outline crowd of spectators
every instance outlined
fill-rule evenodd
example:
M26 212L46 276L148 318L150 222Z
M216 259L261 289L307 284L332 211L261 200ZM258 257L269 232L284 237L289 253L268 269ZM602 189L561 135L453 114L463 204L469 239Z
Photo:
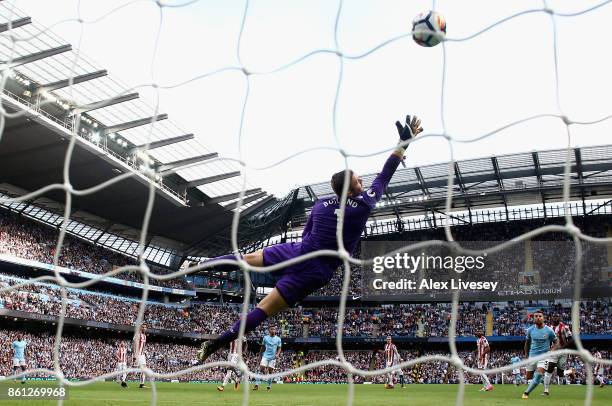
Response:
M344 276L344 265L334 273L332 278L327 285L324 286L313 293L312 296L336 296L340 295ZM349 281L348 298L357 295L361 295L363 291L362 286L363 269L359 266L351 265L351 273Z
M58 231L24 218L18 218L0 209L0 253L10 254L20 258L32 260L47 264L52 264L56 250ZM60 253L58 265L71 269L96 274L102 274L107 273L119 267L130 265L137 265L136 260L96 245L89 244L67 234L62 246ZM151 281L151 284L167 287L183 289L189 287L186 281L182 278L163 281L159 280ZM142 282L139 274L131 273L121 273L112 277ZM168 273L170 271L160 268L150 266L152 272L158 274Z
M207 334L217 334L229 325L231 319L238 314L234 307L229 307L199 304L192 306L184 306L171 305L153 302L147 302L145 309L145 322L153 328L185 332L195 332ZM67 304L65 316L70 318L95 321L123 325L133 325L136 319L140 302L138 300L68 288L66 288ZM60 315L61 307L61 295L59 287L51 284L35 283L20 287L0 294L0 308L56 316ZM0 275L0 288L15 285L26 280Z
M510 336L523 335L527 326L531 323L530 312L530 307L526 304L518 302L514 303L510 303L499 306L493 308L494 319L493 328L493 335ZM596 300L592 301L580 301L580 325L582 334L608 334L612 333L612 320L610 312L610 304L609 300ZM571 327L571 308L567 305L563 306L559 303L555 303L545 308L547 314L558 314L561 320Z
M115 371L116 366L116 350L120 340L115 338L106 339L64 336L61 341L59 355L61 369L67 378L88 379ZM28 343L26 354L29 369L53 369L53 359L54 337L53 333L27 333L15 330L0 330L0 376L11 375L12 357L10 345L20 333ZM178 344L158 343L148 340L145 349L147 366L155 372L167 374L181 371L197 365L196 358L197 346ZM457 369L442 361L433 360L403 369L407 383L429 384L434 383L458 383L459 377ZM282 351L277 363L277 371L284 371L324 360L338 360L338 354L334 351L318 351L288 350ZM341 367L327 365L313 368L303 372L291 374L284 378L285 382L302 382L345 383L347 379L346 373ZM346 360L361 370L384 369L384 359L382 351L348 351L344 352ZM217 381L222 379L226 367L213 367L171 377L167 376L161 379L178 379L182 381ZM515 355L522 356L522 350L498 350L493 347L490 358L490 368L508 365L511 357ZM251 342L247 347L244 358L252 371L258 371L259 359L257 355L258 347ZM450 356L440 351L399 350L403 360L409 360L424 356L435 355ZM575 383L584 383L586 373L581 359L571 356L567 365L573 367L576 371ZM460 351L459 356L467 366L476 367L475 351ZM382 384L386 378L382 375L366 378L356 375L354 379L357 384L366 381ZM210 361L226 360L227 352L223 350L213 356ZM478 383L480 378L476 375L466 374L467 382ZM609 380L612 376L612 368L607 365L604 369L604 376ZM607 351L601 351L603 359L608 359L612 354ZM494 382L501 382L501 373L492 377ZM35 376L46 376L43 372ZM125 340L130 349L132 344ZM134 374L131 379L138 379ZM508 382L507 376L503 382Z
M383 335L418 337L447 337L451 314L451 305L447 303L410 304L382 305L375 307L350 307L346 309L343 333L346 337L377 337ZM157 302L147 302L145 309L145 322L152 328L175 331L208 334L218 334L228 328L233 321L239 317L241 306L233 304L224 305L199 303L183 304L165 304ZM534 306L518 302L493 305L484 303L465 302L459 304L457 330L457 336L473 336L478 330L485 331L488 316L495 335L523 336L526 328L531 324L530 316ZM140 300L76 289L66 288L67 300L66 317L122 325L131 325L135 323ZM285 337L336 337L338 308L297 308L289 309L270 319L257 329L255 335L262 336L270 323L278 325ZM58 285L43 283L32 283L0 294L0 308L56 316L61 313L61 295ZM581 302L581 333L594 334L612 333L609 299L590 302L586 301ZM558 313L568 324L571 318L569 304L554 303L545 307L547 313ZM0 274L0 288L11 286L26 281L15 277Z
M448 335L451 311L450 305L445 303L425 303L421 304L402 304L365 307L348 307L343 327L343 335L349 337L377 337L383 335L429 337L443 337ZM240 306L193 303L169 305L156 302L147 302L145 320L151 328L208 334L220 334L240 315ZM522 336L530 323L531 304L511 301L502 305L465 302L460 304L457 331L457 336L473 336L477 330L485 330L488 318L492 318L493 335ZM17 217L0 209L0 252L47 263L52 263L56 245L57 231L27 219ZM71 318L132 326L136 318L139 303L137 299L67 288L68 304L65 315ZM337 308L298 308L286 311L263 324L254 334L261 337L270 323L279 325L285 337L334 337L337 333ZM60 265L73 269L94 273L105 273L118 266L135 263L132 259L100 247L87 244L71 236L67 236L60 255ZM57 285L38 283L25 286L0 294L0 308L57 316L60 312L60 292ZM488 240L495 241L518 235L530 229L527 225L516 222L497 227L482 225L453 228L455 238L460 241ZM589 334L612 334L609 309L610 299L581 302L581 332ZM533 267L540 268L545 274L556 252L542 242L568 241L568 235L560 233L550 233L539 237L531 245L533 253ZM585 256L585 268L594 269L601 265L595 258L605 258L605 246L584 246L585 251L598 254ZM604 221L595 223L582 219L575 223L592 236L605 236L607 226ZM342 284L343 271L338 271L328 286L318 291L315 295L338 295ZM360 295L363 269L352 265L349 295ZM543 306L550 313L558 313L564 321L570 322L570 309L567 302ZM0 287L13 285L24 280L6 275L0 275ZM441 230L421 230L417 239L437 238ZM168 286L185 287L184 280L173 280ZM135 275L122 274L123 278L139 278Z
M531 286L535 286L549 289L572 286L575 264L575 250L569 234L557 233L545 233L534 238L528 248L522 243L507 248L504 255L491 256L487 261L491 265L478 272L485 272L487 277L499 282L499 290L512 291ZM52 263L57 244L57 230L47 227L28 219L0 210L0 252L44 263ZM98 274L106 273L118 267L137 264L134 259L102 247L84 242L67 234L59 258L59 265L72 269ZM458 226L453 228L453 238L471 247L487 247L520 235L542 224L531 221L515 221L493 227L489 224L477 224L469 226ZM582 280L585 287L599 286L602 270L608 268L606 246L583 241L583 263ZM445 239L443 231L438 229L429 229L405 234L384 236L386 240L419 241L424 240ZM586 234L598 237L605 236L610 223L599 219L579 218L574 221ZM350 296L359 296L365 293L363 287L365 269L352 265L348 292ZM340 295L344 271L340 269L328 284L315 292L313 296ZM154 280L153 284L176 288L190 288L187 280L183 277L166 281ZM123 273L115 276L124 279L141 281L140 275ZM465 278L472 280L484 280L473 269ZM525 252L530 250L532 259L530 267L526 267ZM207 287L218 289L220 281L210 279ZM153 267L152 271L159 274L170 272L164 269ZM359 257L360 253L356 251L355 256ZM237 288L231 285L230 290Z

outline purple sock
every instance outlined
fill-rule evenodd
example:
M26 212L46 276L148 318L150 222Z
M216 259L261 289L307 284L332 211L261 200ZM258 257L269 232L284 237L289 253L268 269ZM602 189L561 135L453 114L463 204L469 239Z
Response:
M268 316L261 308L256 308L247 314L245 330L245 334L252 331L264 321ZM230 329L225 332L218 338L214 341L215 349L234 340L238 337L240 325L240 319L234 323Z
M213 269L219 271L233 271L237 269L239 265L233 264L221 264L206 269ZM227 254L229 255L225 255L207 260L203 261L203 263L215 262L219 260L222 260L227 259L236 261L237 259L236 255L232 254ZM242 255L239 256L242 257Z

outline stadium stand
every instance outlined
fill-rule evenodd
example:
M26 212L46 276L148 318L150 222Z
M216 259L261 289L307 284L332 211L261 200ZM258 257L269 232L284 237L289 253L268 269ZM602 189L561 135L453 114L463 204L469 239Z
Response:
M68 378L82 379L94 377L114 370L116 363L115 353L119 340L111 338L100 339L67 335L62 341L60 362L63 370ZM189 367L194 365L196 346L191 345L160 343L151 343L148 349L148 360L152 369L161 372L170 372ZM436 383L458 383L458 377L455 370L446 363L440 362L428 362L406 370L407 383L431 384ZM52 368L52 350L54 337L52 333L26 333L24 337L30 343L31 363L30 368ZM342 383L346 382L346 375L341 369L331 366L325 366L285 378L286 382L301 382ZM335 352L315 350L305 352L301 350L289 350L283 352L279 361L280 369L285 369L335 357ZM376 350L362 351L346 351L347 360L357 367L366 370L383 367L383 357ZM189 374L181 377L182 381L219 381L225 373L224 368L211 368L211 369ZM517 350L493 350L491 358L493 366L507 364L513 355L521 355ZM572 356L568 363L577 370L575 383L584 383L585 376L583 363ZM13 341L20 330L3 330L0 339L0 346L6 347ZM418 356L440 354L444 352L435 350L423 352L413 350L400 352L403 359L413 359ZM10 363L5 353L0 364L0 375L8 375L10 371ZM460 355L470 367L475 363L473 351L460 351ZM256 368L257 360L252 351L250 356L246 357L251 367ZM215 361L226 358L226 351L215 356ZM369 381L376 383L383 382L384 377L376 377ZM605 372L605 376L610 377L612 372L608 367ZM501 373L492 379L501 383ZM469 381L477 382L478 377L469 376ZM364 382L364 378L356 377L358 383ZM603 352L601 356L610 357L609 352Z
M0 210L0 253L11 255L21 258L38 261L47 264L52 264L57 240L57 230L42 225L23 217L18 218L3 210ZM96 274L102 274L119 267L127 265L136 265L136 261L116 252L83 242L73 237L68 236L62 249L58 265L71 269ZM156 284L167 287L183 289L188 288L187 282L182 279L164 281L157 281ZM129 280L142 281L138 275L120 274L115 277ZM165 273L169 271L159 267L152 267L156 273Z
M398 337L447 337L451 309L449 304L421 303L348 308L344 329L345 337L375 337L390 335ZM570 320L570 302L537 304L516 302L512 304L502 303L497 304L468 302L461 304L457 330L459 336L473 336L477 330L484 330L486 316L490 311L494 316L492 326L494 336L522 336L530 323L529 314L540 307L550 314L557 313L564 320ZM203 304L165 304L157 302L146 302L145 322L154 329L207 334L216 334L229 326L229 321L237 317L241 308L237 305ZM139 300L133 298L69 288L67 288L68 304L65 315L69 318L130 326L135 322ZM284 337L335 337L338 308L312 308L304 307L290 310L272 319L257 330L256 335L262 336L269 324L280 325ZM59 315L61 298L58 285L34 283L0 295L0 309L11 310L55 316ZM609 315L610 299L602 299L597 301L582 302L581 332L587 334L612 334L612 326ZM25 283L26 280L0 274L0 288Z

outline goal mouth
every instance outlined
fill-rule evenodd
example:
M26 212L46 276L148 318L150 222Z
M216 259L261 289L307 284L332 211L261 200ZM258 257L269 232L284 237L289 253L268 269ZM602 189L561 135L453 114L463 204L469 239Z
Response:
M12 151L2 153L3 135L40 125L59 135L56 148L42 148L34 155L42 161L57 154L62 160L37 171L32 190L18 195L9 193L10 183L0 185L0 205L55 227L58 242L45 252L47 275L0 287L0 294L10 294L25 286L51 282L60 287L60 311L57 321L39 317L57 327L52 351L54 368L28 368L25 373L46 374L67 388L88 385L103 379L116 379L125 372L141 373L151 387L150 402L159 403L155 379L177 379L189 373L222 367L237 370L246 378L267 381L322 367L333 367L345 370L349 405L354 402L355 380L384 376L424 363L443 362L456 369L459 377L455 404L462 405L469 375L510 374L515 368L537 366L551 356L576 356L585 364L585 406L593 403L594 365L610 367L612 360L595 357L581 339L581 301L586 298L610 297L610 269L600 265L611 256L595 249L611 245L612 234L586 235L570 206L572 199L581 198L581 216L587 216L610 203L587 211L585 192L593 176L604 173L606 186L612 173L602 158L590 157L598 169L583 173L585 161L573 143L577 126L594 126L612 119L610 114L582 122L563 110L559 55L562 38L557 36L558 21L603 11L610 1L568 14L547 7L514 13L464 38L447 37L445 17L437 13L438 31L418 27L382 41L359 54L350 54L342 46L343 2L334 10L333 46L318 48L260 71L248 64L249 23L262 25L248 1L241 10L233 64L212 68L179 83L157 82L158 51L171 9L190 9L197 15L196 1L173 4L152 1L158 15L151 69L152 83L133 87L122 85L103 92L106 98L93 98L91 80L106 80L107 72L89 63L81 66L80 44L62 44L51 29L32 24L31 18L11 4L0 3L0 13L6 22L0 25L0 42L4 44L0 125L0 158L17 162L19 142L11 143ZM144 346L148 295L189 295L196 290L157 285L213 268L201 262L206 254L223 250L237 254L232 275L218 274L214 282L223 285L240 273L244 286L234 295L242 299L239 341L244 340L247 312L256 290L251 288L252 279L316 257L334 256L343 262L335 336L337 357L296 366L276 372L263 373L249 367L240 354L235 361L212 361L169 372L150 369L142 350L133 367L104 374L79 382L68 379L61 367L63 335L70 300L66 289L85 289L101 283L123 284L141 291L134 324L124 329ZM365 60L382 48L396 46L411 35L418 44L430 47L445 41L441 51L440 128L411 140L411 153L433 139L448 148L447 172L425 176L414 167L409 178L423 190L403 203L424 208L422 223L432 223L442 214L445 222L427 226L444 232L444 240L365 241L362 246L364 257L356 258L344 248L342 237L348 184L343 184L337 227L337 252L322 250L305 253L285 263L259 267L250 265L239 254L262 247L276 237L285 241L291 228L285 216L299 194L279 200L247 182L247 174L277 167L282 178L282 164L314 152L332 151L348 165L348 158L369 158L396 150L395 139L374 152L360 155L343 148L338 128L360 117L342 106L347 83L351 83L350 61ZM456 42L466 42L520 17L535 13L550 16L556 112L521 117L490 132L468 138L452 134L448 109L447 47ZM567 137L567 148L563 150L563 173L551 172L552 162L540 162L536 151L515 169L530 172L524 178L542 192L543 225L505 241L455 241L453 227L459 222L455 202L461 200L472 217L471 194L458 164L459 144L476 144L509 129L540 119L555 120ZM575 349L564 348L494 367L466 361L458 352L460 301L490 301L572 299L571 320ZM424 300L449 302L448 353L422 356L365 369L357 368L343 350L348 303L387 301L410 302ZM246 128L251 115L263 117L274 107L249 112L258 80L305 67L321 55L338 63L326 117L330 115L333 146L319 146L313 132L309 140L302 130L305 121L325 122L323 116L304 118L303 122L284 121L284 115L301 108L299 93L273 116L284 123L285 138L291 137L295 144L306 139L308 146L279 157L280 140L264 140L273 164L253 164L248 154L248 134L266 134L266 126ZM181 132L160 109L162 92L208 80L222 80L223 75L237 75L242 84L238 115L231 123L216 116L215 109L228 101L223 97L202 107L201 120L221 121L236 133L237 156L224 156L205 150L190 133ZM96 265L100 273L84 276L78 265L64 266L64 254L72 248L68 237L87 227L76 201L103 209L122 204L121 216L128 226L95 216L86 218L100 227L87 229L92 249L98 245L131 256L133 263L115 267L109 262ZM506 199L527 193L514 186L511 194L495 156L491 156L491 170L497 177L486 181L503 191L506 221L510 221ZM155 105L137 112L138 118L129 121L118 104L135 103L144 89L155 94ZM543 260L529 258L512 267L513 273L498 270L516 257L516 250L553 253ZM124 5L90 19L74 18L81 31L118 16ZM547 186L561 187L551 199L558 203L557 214L564 224L551 224L546 210ZM355 275L354 267L363 268L363 290L357 295L348 290ZM537 239L547 233L561 233L572 240L540 245ZM398 225L397 234L403 236L405 220L391 208L380 221L392 218ZM104 159L104 175L88 171L89 160ZM275 222L277 235L262 234L259 227L265 221ZM387 259L411 249L418 253L387 266ZM422 258L426 264L429 256L440 267L402 266ZM317 156L309 168L302 168L305 177L326 164ZM410 288L410 276L425 271L417 289ZM81 187L74 186L84 173L93 184ZM207 238L194 241L199 227L207 227ZM206 164L216 169L205 176L195 168ZM50 70L61 72L66 78L51 82ZM47 182L50 170L63 174L60 180ZM151 233L165 228L176 241ZM247 405L252 394L244 384L242 402ZM159 131L173 127L174 137L161 137ZM188 208L207 216L180 216ZM19 372L0 378L1 383L20 377ZM178 239L189 232L192 245ZM265 101L283 99L281 91ZM302 79L313 88L318 80ZM87 150L87 158L76 151L79 147ZM564 376L574 375L575 369L565 369ZM113 113L93 113L109 107ZM113 196L112 190L119 190L126 196ZM194 264L179 268L187 258ZM310 187L309 198L314 202L316 195ZM163 150L175 144L181 145L180 149ZM11 174L13 179L34 174ZM480 262L494 262L477 270ZM378 70L380 77L390 74L385 70ZM213 283L209 290L223 290ZM157 273L153 264L166 271ZM153 327L146 333L159 334ZM22 256L34 255L26 249Z

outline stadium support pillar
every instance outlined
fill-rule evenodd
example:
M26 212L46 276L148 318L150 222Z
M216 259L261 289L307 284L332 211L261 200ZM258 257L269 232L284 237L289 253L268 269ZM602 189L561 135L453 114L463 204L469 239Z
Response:
M509 213L507 203L507 199L506 197L504 184L502 180L501 174L498 163L497 159L494 155L492 158L491 156L492 166L493 166L496 179L500 193L501 193L504 206L506 215L506 221L509 221Z
M26 64L30 63L52 56L72 50L72 45L64 45L54 48L45 50L27 55L15 58L11 60L3 61L0 65L1 70L9 69Z
M427 185L421 172L420 168L416 167L415 166L414 171L418 181L424 197L429 198L429 193Z
M543 216L545 222L547 218L546 207L546 198L543 189L543 182L541 166L540 165L537 151L532 153L532 158L534 166L534 170L538 181L538 185L540 192L542 201L543 211Z
M243 197L242 203L237 201L233 203L229 204L225 206L225 210L232 210L239 207L241 205L245 205L254 201L262 198L266 196L268 194L265 192L260 192L247 197Z
M10 29L14 29L31 23L31 17L26 17L11 21L9 27L9 23L6 23L0 24L0 33L8 31Z
M404 231L404 227L402 219L398 209L396 205L394 203L393 206L393 210L396 217L395 227L395 231L399 233L401 233ZM389 195L387 191L385 191L385 194L389 201L390 201L394 199Z
M469 220L470 226L473 222L472 219L471 204L470 200L467 195L468 195L467 188L464 183L458 163L454 161L454 169L456 180L459 186L461 192L463 196L468 210Z
M71 83L70 78L46 84L39 87L34 91L34 94L38 94L52 91L60 89L68 86L77 84L105 76L108 74L106 70L100 70L98 71L89 73L73 77Z
M96 102L86 105L79 107L77 107L72 110L72 114L76 115L102 108L121 103L139 98L139 93L131 93Z
M581 156L581 152L579 148L574 148L574 154L576 162L576 170L578 177L580 192L582 202L583 212L586 216L586 205L584 191L583 168L582 160Z
M109 135L107 134L118 132L137 127L145 125L154 123L168 118L167 114L163 113L156 116L140 119L111 126L107 127L102 131L102 135Z
M231 178L235 177L240 176L240 171L233 171L235 172L230 172L212 176L202 178L190 181L180 185L178 189L182 192L184 192L188 189L212 183Z
M315 202L318 198L310 186L305 186L304 188L312 201Z
M172 137L157 141L150 142L147 146L146 144L133 147L130 151L130 153L135 153L139 151L151 150L162 147L185 141L190 140L194 138L194 134L185 134L178 136Z
M298 198L299 192L299 188L298 188L293 191L293 195L291 199L291 202L283 218L281 227L286 240L288 230L290 226L290 222L293 211L294 208Z
M197 163L216 158L218 157L218 153L211 153L207 154L189 158L180 160L160 165L157 169L158 172L163 174L163 173L180 169L182 167L188 166Z
M239 198L240 194L240 192L234 192L236 193L232 193L224 195L218 196L209 199L204 203L208 204L219 203ZM254 189L249 189L244 192L244 198L251 195L261 193L261 188L256 188Z

